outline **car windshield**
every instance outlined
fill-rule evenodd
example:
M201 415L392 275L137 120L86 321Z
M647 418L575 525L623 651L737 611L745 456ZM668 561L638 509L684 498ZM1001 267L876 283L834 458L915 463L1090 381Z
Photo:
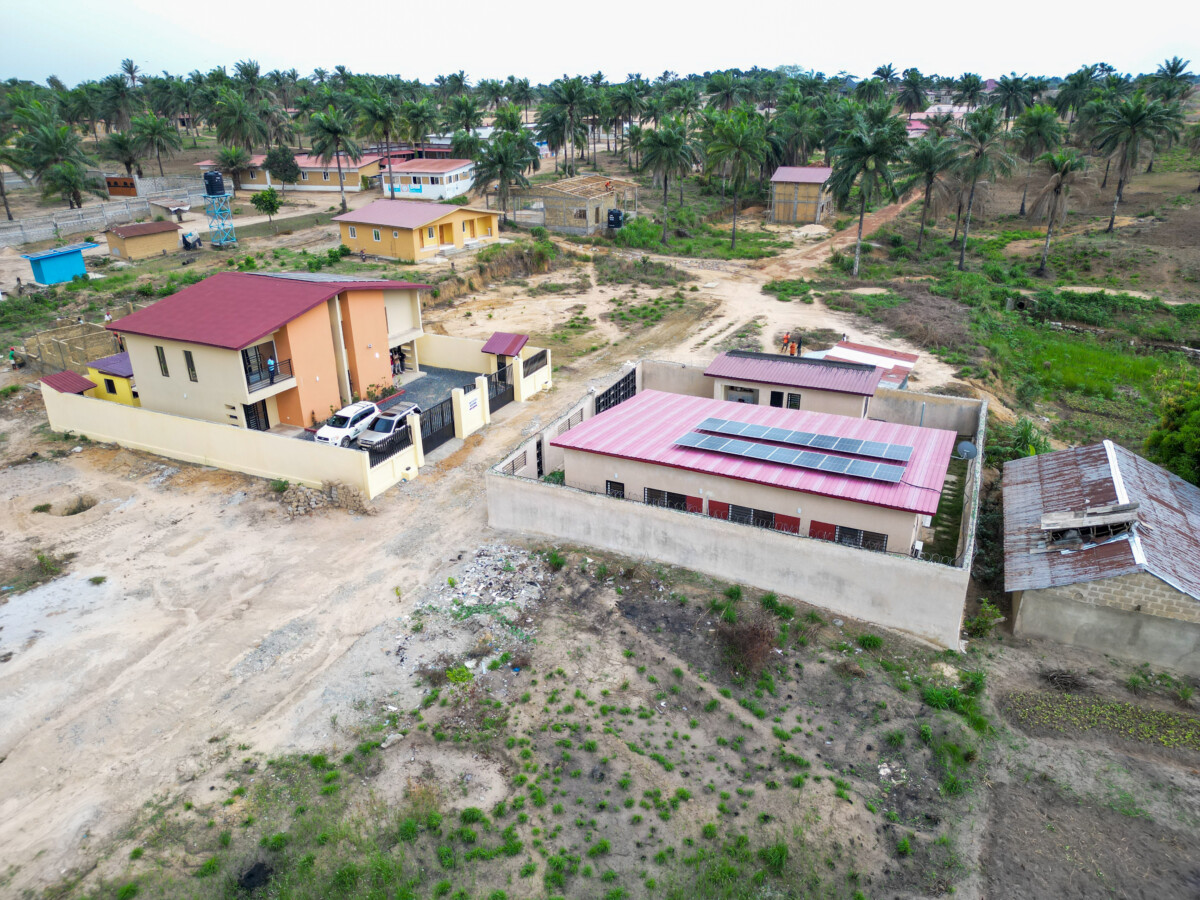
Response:
M349 418L341 415L333 415L326 424L330 427L337 429L345 428L349 423Z
M379 418L372 423L369 430L376 432L388 433L392 431L397 420L390 418Z

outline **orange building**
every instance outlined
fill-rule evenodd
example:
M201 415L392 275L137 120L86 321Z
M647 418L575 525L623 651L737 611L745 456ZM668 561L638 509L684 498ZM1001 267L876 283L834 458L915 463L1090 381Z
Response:
M415 361L415 340L421 336L420 292L430 286L406 282L320 280L320 276L220 273L107 326L123 337L143 408L240 427L268 430L277 425L308 427L367 392L384 392L392 383L390 350L404 346Z

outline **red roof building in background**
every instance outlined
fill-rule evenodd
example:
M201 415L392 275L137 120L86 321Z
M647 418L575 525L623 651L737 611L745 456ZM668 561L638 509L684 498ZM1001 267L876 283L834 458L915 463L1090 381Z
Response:
M706 376L740 381L858 395L868 397L873 396L883 371L876 366L844 362L829 362L815 359L735 350L721 353L705 370Z
M882 369L880 384L886 387L901 388L906 386L909 377L919 357L918 355L843 340L826 350L805 353L804 359L816 359L874 365Z

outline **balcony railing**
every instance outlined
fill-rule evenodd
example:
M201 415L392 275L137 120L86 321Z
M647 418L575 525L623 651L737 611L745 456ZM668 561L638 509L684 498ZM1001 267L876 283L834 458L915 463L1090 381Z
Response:
M250 393L265 389L284 380L292 379L294 375L290 359L276 361L273 370L265 364L259 368L246 368L246 375L247 386Z

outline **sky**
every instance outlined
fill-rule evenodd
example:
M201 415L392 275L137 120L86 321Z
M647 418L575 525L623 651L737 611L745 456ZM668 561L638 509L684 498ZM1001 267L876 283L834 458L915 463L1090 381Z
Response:
M1169 56L1194 57L1200 69L1200 46L1192 27L1168 28L1163 16L1137 16L1124 1L1096 0L1082 17L1076 4L1042 3L1032 7L918 0L916 5L868 0L853 3L758 0L718 3L708 0L611 0L605 3L567 2L531 4L459 0L448 4L353 3L346 7L324 0L258 0L245 4L196 3L185 0L122 0L117 5L75 0L0 0L0 80L14 77L42 82L53 73L69 85L117 72L122 58L131 57L145 73L204 71L244 59L258 60L263 71L295 68L303 75L345 64L351 71L398 75L430 82L437 75L464 69L472 84L483 78L529 77L536 85L566 74L604 72L610 82L619 82L635 71L650 79L667 70L683 75L736 67L795 65L833 75L841 70L862 77L883 63L946 75L972 71L986 78L1009 73L1061 76L1085 63L1106 61L1122 72L1150 72ZM1178 0L1178 11L1191 6L1194 0Z

